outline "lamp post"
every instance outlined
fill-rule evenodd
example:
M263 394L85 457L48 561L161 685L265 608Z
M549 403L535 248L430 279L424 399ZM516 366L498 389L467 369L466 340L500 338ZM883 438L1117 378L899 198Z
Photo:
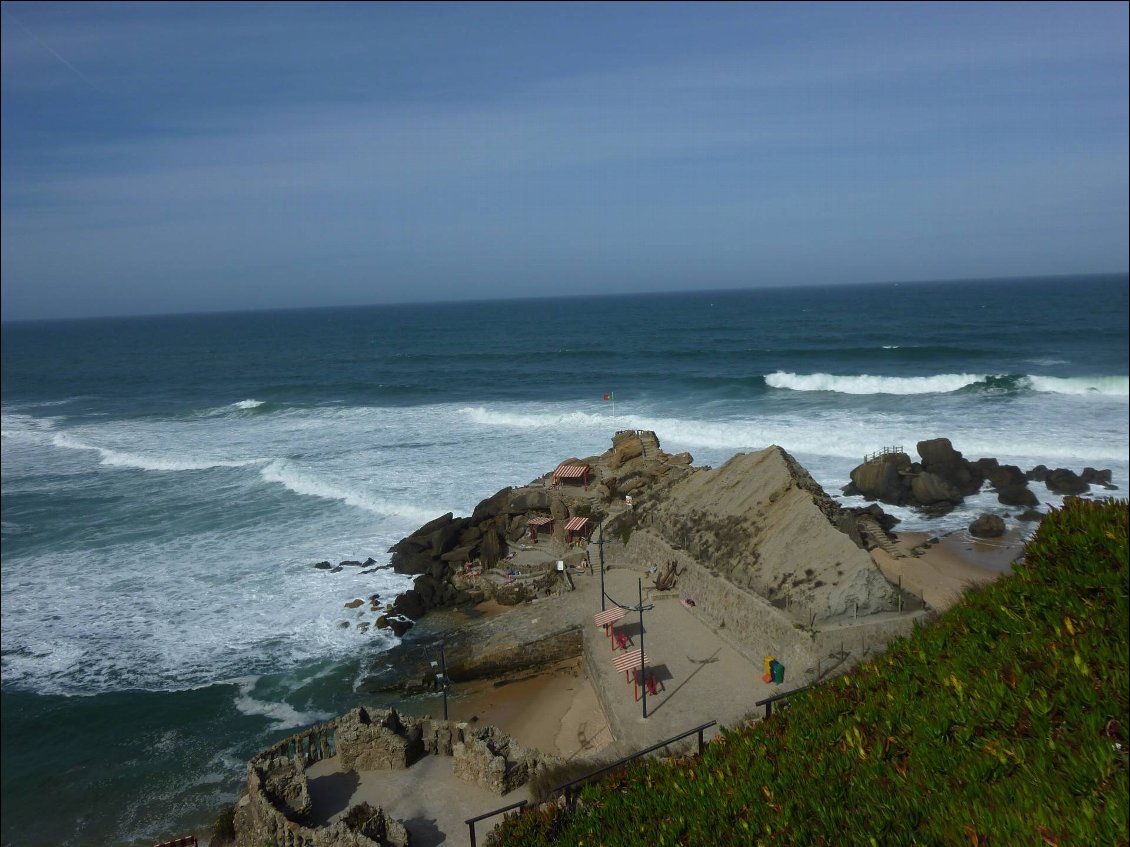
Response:
M603 535L603 520L600 525L600 532L598 541L595 543L599 546L599 550L601 581L601 609L602 613L606 609L605 602L606 597L605 593L604 570L605 572L604 549L605 542Z
M638 607L640 618L640 683L642 687L642 715L645 720L647 717L647 704L646 699L647 695L645 653L644 650L644 629L643 614L645 607L643 603L642 584L642 578L638 579L639 602ZM655 608L651 604L645 608L648 609Z
M448 721L448 678L447 674L444 647L444 642L441 640L438 645L440 652L440 661L430 660L430 667L440 669L434 673L441 682L443 699L443 720Z

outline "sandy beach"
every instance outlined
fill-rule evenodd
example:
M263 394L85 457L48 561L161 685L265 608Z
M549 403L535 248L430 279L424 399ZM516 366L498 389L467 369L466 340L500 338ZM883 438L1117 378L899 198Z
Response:
M1012 563L1022 556L1025 536L1014 528L998 539L976 539L964 529L952 529L935 534L920 532L897 533L895 547L903 556L897 558L880 549L872 550L872 557L887 578L902 585L906 589L920 596L937 611L944 611L956 603L967 588L988 583L1010 572Z

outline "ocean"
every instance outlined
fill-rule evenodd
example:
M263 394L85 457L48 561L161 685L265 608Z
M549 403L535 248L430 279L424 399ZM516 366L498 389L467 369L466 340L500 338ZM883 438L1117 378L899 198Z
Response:
M363 699L354 689L396 639L354 625L373 616L343 604L376 593L390 600L410 582L388 570L317 570L314 562L372 558L384 565L389 545L446 510L464 514L504 485L528 483L568 457L602 453L619 429L654 429L668 452L690 451L697 464L719 465L734 453L781 444L836 496L865 453L945 435L970 459L989 456L1023 467L1110 468L1121 497L1128 487L1128 278L1119 276L774 289L5 324L2 333L2 841L4 845L144 845L191 832L203 835L222 804L234 800L250 754L300 727L348 709ZM942 519L891 508L907 529L953 530L981 512L1012 512L984 493ZM1060 501L1035 484L1045 504Z

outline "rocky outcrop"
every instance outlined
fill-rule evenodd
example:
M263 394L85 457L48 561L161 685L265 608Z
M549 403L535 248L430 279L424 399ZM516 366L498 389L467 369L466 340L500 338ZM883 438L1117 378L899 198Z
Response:
M566 485L553 486L551 472L522 488L505 487L479 503L468 518L448 513L428 522L390 548L392 567L399 573L415 575L412 588L396 597L391 611L413 621L431 610L489 596L508 606L534 598L548 589L545 579L502 584L488 579L469 584L462 577L465 562L473 562L488 570L502 562L527 533L529 519L536 516L553 518L553 540L565 545L565 526L571 517L584 516L598 524L608 513L608 505L630 494L637 496L670 485L690 471L691 455L672 456L663 451L655 433L631 430L615 434L612 448L600 456L565 459L561 464L586 465L590 470L590 487Z
M861 615L890 609L894 599L893 589L868 555L839 525L854 522L854 516L839 507L792 457L777 446L756 453L739 454L717 469L699 469L676 483L654 503L645 503L634 517L641 527L664 538L673 548L682 549L719 576L772 602L789 595L794 603L811 611L812 619L817 622L857 610Z

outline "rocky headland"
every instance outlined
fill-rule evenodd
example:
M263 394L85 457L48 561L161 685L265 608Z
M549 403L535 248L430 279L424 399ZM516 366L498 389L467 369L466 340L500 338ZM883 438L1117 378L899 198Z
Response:
M824 491L792 456L778 446L735 456L717 468L693 466L690 454L667 454L653 431L622 431L603 454L567 460L527 485L505 488L480 502L470 516L440 515L391 547L390 567L414 577L412 587L383 608L377 594L369 598L370 610L400 635L429 612L428 634L413 633L381 659L387 667L419 667L418 642L455 625L459 634L446 638L448 679L456 681L535 675L561 661L580 662L599 714L621 755L706 720L732 725L749 718L752 703L779 691L761 675L770 655L788 670L791 687L817 682L873 654L933 614L932 603L952 603L970 583L994 578L989 572L952 568L927 605L923 581L949 566L928 541L901 541L890 532L896 522L877 505L846 509ZM391 712L358 711L302 733L255 757L233 818L235 842L246 845L273 838L300 845L403 844L408 836L393 807L358 801L363 796L395 798L380 790L380 777L366 776L334 815L321 814L310 795L316 785L358 785L356 774L410 768L425 753L452 757L456 777L506 794L553 760L484 725L414 719ZM897 505L918 505L940 515L989 482L1003 498L1035 506L1027 475L989 458L969 463L945 438L918 443L919 463L900 450L879 452L854 470L849 491ZM645 722L624 690L624 673L609 662L609 641L593 621L593 612L608 606L643 600L646 580L648 650L671 685L653 694L657 703ZM1061 469L1041 474L1049 489L1077 494L1081 485L1109 485L1109 472L1088 469L1077 476ZM359 682L361 690L376 694L436 690L434 671L405 684L376 676ZM495 611L473 621L460 615L489 607ZM338 567L382 567L372 561L341 563Z

